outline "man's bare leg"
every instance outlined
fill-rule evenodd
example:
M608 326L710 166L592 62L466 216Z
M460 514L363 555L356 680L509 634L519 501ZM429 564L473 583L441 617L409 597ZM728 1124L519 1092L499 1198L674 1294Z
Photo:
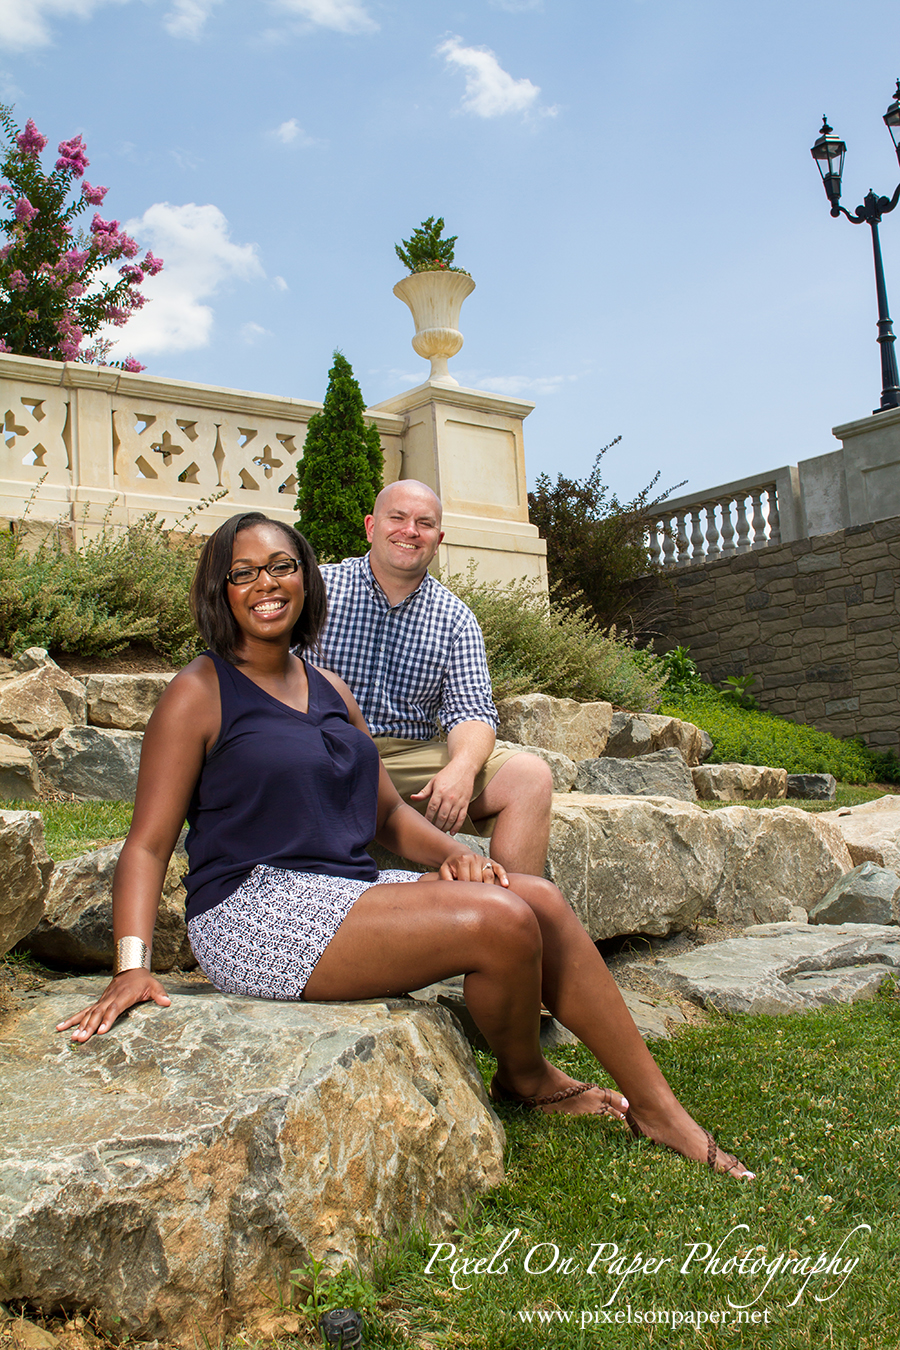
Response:
M497 817L490 843L490 855L509 871L542 877L548 848L551 800L553 788L551 771L546 762L534 755L516 754L504 763L481 794L469 804L469 815L474 822L490 816Z

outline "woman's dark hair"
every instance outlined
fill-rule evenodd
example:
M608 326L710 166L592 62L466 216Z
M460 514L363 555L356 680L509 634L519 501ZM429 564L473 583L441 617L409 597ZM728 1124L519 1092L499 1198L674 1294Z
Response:
M235 538L244 529L263 524L274 526L282 532L291 552L300 560L304 580L305 604L291 634L291 645L306 649L314 646L326 619L326 592L313 550L305 537L291 526L256 511L233 516L219 527L205 543L198 562L190 592L191 609L197 628L210 650L234 665L240 664L235 648L239 639L239 630L228 601L226 575L231 570Z

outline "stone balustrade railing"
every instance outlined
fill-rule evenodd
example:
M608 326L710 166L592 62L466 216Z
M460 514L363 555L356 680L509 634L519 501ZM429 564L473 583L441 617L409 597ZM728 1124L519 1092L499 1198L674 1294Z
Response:
M309 418L323 407L315 402L6 354L0 356L0 522L63 523L78 545L107 526L124 526L152 512L169 528L203 505L197 531L207 535L235 513L257 510L291 524L296 517L296 465L302 456ZM401 478L419 478L434 487L444 501L444 535L439 562L450 573L464 572L474 559L484 580L503 582L526 575L546 585L546 545L528 519L522 422L534 405L524 400L433 381L365 411L380 433L386 484Z
M32 521L63 519L80 536L94 532L104 520L121 525L153 511L171 525L206 498L219 498L204 510L204 530L210 530L239 510L259 510L287 522L295 519L296 471L310 417L322 408L318 403L124 373L111 369L3 355L1 359L0 514L18 520L27 508ZM394 414L372 414L382 438L388 481L399 476L404 420Z
M707 490L700 496L686 496L666 501L649 531L648 548L651 559L664 567L679 567L735 555L798 538L799 497L796 467L786 467L767 474L754 476Z

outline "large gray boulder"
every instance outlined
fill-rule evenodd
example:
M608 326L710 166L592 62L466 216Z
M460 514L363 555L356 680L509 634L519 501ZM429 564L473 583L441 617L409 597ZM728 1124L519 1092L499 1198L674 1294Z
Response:
M11 799L32 800L38 796L39 788L36 763L27 743L16 740L6 735L0 735L0 799Z
M554 796L546 875L556 883L595 940L634 933L662 936L688 928L701 916L736 925L788 919L795 905L808 911L852 864L840 834L819 817L788 806L762 811L738 805L711 812L691 803L671 799L573 794Z
M668 748L634 758L623 759L603 757L583 760L578 764L574 790L581 793L607 795L663 796L686 801L695 801L697 796L691 774L678 748Z
M47 854L44 842L43 819L39 812L0 810L0 956L4 955L35 926L42 914L53 864Z
M653 749L651 732L647 723L636 714L625 711L615 711L613 714L609 737L603 753L607 756L618 758L632 758L636 756L651 753Z
M24 940L24 946L40 961L50 967L81 971L111 970L114 953L112 918L112 878L122 845L121 841L58 864L51 879L43 916ZM167 869L154 936L151 967L158 973L176 968L192 969L197 965L188 941L185 917L185 892L181 881L189 866L181 837Z
M120 730L143 731L160 697L173 675L162 673L139 674L96 674L89 676L86 682L87 720L90 725Z
M57 789L83 799L133 801L136 788L142 738L141 732L117 731L85 726L73 726L65 730L50 746L41 764L42 771Z
M601 796L573 793L554 796L546 875L556 883L594 940L635 933L663 936L690 927L706 907L720 877L724 862L724 845L719 832L710 828L707 812L689 803L668 798Z
M820 774L787 774L787 798L834 801L836 796L837 783L834 776L826 773Z
M845 839L854 865L869 861L900 873L900 795L889 794L868 803L821 814L819 818L834 823Z
M814 924L829 924L858 923L887 925L900 923L900 876L869 861L857 866L840 878L809 913L809 923Z
M18 740L41 742L57 736L64 728L84 724L86 719L85 686L48 659L45 663L20 671L15 671L0 681L0 733Z
M207 986L168 984L172 1006L140 1005L107 1034L80 1047L53 1029L58 1021L95 999L104 981L81 978L26 995L27 1008L0 1044L0 1300L23 1300L42 1313L94 1311L97 1326L115 1337L221 1343L240 1323L289 1287L290 1273L313 1257L333 1267L345 1259L367 1261L369 1239L423 1224L434 1236L455 1225L469 1203L502 1179L504 1132L490 1108L460 1027L445 1009L398 1000L351 1004L278 1003L222 996Z
M574 700L552 698L543 694L536 693L502 700L497 704L499 720L498 737L525 746L536 746L561 753L574 761L601 755L607 743L613 714L612 705L605 702L580 703Z
M874 925L809 926L784 922L755 926L745 931L741 937L704 946L688 953L636 967L658 986L705 1006L710 1004L724 1012L770 1015L809 1011L819 1007L873 998L885 980L900 970L900 929Z
M641 713L641 719L648 727L651 733L653 751L669 748L676 748L680 750L686 764L691 768L707 758L712 749L712 743L708 735L694 724L662 714Z
M693 767L691 773L697 796L701 800L735 801L781 799L787 797L788 775L785 769L729 762L722 764L706 764Z
M789 920L793 906L809 911L832 885L853 866L842 836L821 816L788 806L760 810L738 805L704 813L723 844L723 871L705 906L704 915L728 924L756 924Z

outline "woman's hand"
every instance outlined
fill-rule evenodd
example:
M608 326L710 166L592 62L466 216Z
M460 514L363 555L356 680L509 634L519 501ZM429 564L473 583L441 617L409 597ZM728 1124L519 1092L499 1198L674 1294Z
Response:
M146 969L131 969L113 977L100 999L85 1010L57 1024L57 1030L61 1031L76 1026L71 1039L82 1043L87 1041L94 1033L105 1034L121 1014L136 1004L152 1000L163 1007L169 1006L171 1001L161 984Z
M501 864L491 859L485 859L482 855L467 851L447 859L441 866L438 874L440 879L481 882L508 887L509 883L506 872Z

